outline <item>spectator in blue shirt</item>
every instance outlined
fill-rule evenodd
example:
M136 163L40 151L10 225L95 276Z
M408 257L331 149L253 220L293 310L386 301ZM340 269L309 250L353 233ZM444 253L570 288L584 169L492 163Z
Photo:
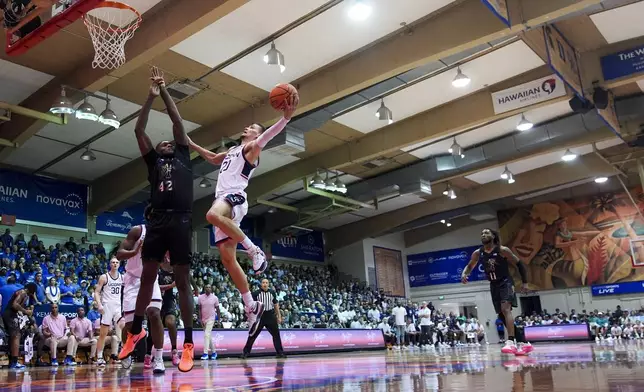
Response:
M97 256L99 254L106 255L106 251L104 247L102 242L98 242L100 243L96 246L96 252Z
M0 270L0 287L7 285L7 269L6 267L2 267Z
M72 304L74 303L73 299L76 291L74 288L71 277L66 275L63 285L59 286L61 293L61 302L64 304Z
M87 317L93 324L94 322L94 321L101 318L101 315L98 310L98 303L94 302L92 305L92 309L88 312Z
M3 243L5 247L12 247L14 242L13 238L10 233L10 229L6 229L4 234L1 237L0 235L0 240Z
M16 237L15 244L16 245L18 249L24 249L27 247L27 243L24 239L24 235L21 233Z
M38 272L35 274L34 283L36 283L37 288L36 291L36 297L39 303L44 303L46 302L45 289L44 284L43 277L41 272Z

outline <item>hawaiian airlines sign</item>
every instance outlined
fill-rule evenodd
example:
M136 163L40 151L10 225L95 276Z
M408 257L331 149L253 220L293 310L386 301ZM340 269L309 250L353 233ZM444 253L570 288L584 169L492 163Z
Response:
M566 89L563 82L559 77L552 75L504 90L498 92L492 93L492 97L495 114L503 113L561 97L566 95Z

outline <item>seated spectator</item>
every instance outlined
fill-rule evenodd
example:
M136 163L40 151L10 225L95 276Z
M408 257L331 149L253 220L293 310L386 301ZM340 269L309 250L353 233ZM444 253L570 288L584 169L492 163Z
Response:
M97 341L93 333L93 327L91 321L85 318L85 311L84 307L79 307L77 311L77 317L70 321L70 329L71 335L73 335L76 343L71 354L72 358L76 358L77 351L78 347L90 347L90 358L96 358Z
M49 281L49 285L45 290L45 292L46 298L49 303L56 304L60 303L60 297L61 295L60 290L57 285L57 282L55 277L51 277Z
M407 322L405 330L406 336L406 342L409 348L420 347L419 339L420 335L418 330L413 322L411 318L407 318L406 322Z
M65 366L77 366L72 356L76 344L76 340L67 327L67 322L64 316L58 313L58 304L51 304L51 313L43 319L42 326L42 332L45 338L45 345L50 348L51 366L58 367L57 354L58 347L66 347L66 356L64 362Z

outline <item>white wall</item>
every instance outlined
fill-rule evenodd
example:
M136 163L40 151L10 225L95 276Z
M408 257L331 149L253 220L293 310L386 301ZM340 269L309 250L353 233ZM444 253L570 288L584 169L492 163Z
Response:
M367 269L365 265L365 255L363 245L363 241L360 241L334 251L333 255L330 259L330 263L335 265L338 269L339 272L349 275L362 281L367 281Z
M365 274L367 274L367 268L374 268L375 266L373 248L374 246L401 251L403 275L403 280L405 287L405 296L410 297L410 291L408 273L406 259L407 252L405 246L403 233L401 232L379 237L366 239L361 242L363 242L365 266ZM375 282L366 282L370 284Z
M480 245L480 237L481 231L485 228L490 228L498 231L498 222L495 220L490 220L474 225L461 228L440 236L436 237L415 245L406 249L407 254L415 254L441 250L452 249L476 245Z

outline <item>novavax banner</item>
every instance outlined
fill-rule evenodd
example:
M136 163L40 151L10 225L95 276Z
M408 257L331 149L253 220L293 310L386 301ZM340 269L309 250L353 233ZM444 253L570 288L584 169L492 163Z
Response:
M37 225L50 226L71 230L86 231L87 219L87 208L88 186L6 170L0 170L0 214L15 215L18 223Z

